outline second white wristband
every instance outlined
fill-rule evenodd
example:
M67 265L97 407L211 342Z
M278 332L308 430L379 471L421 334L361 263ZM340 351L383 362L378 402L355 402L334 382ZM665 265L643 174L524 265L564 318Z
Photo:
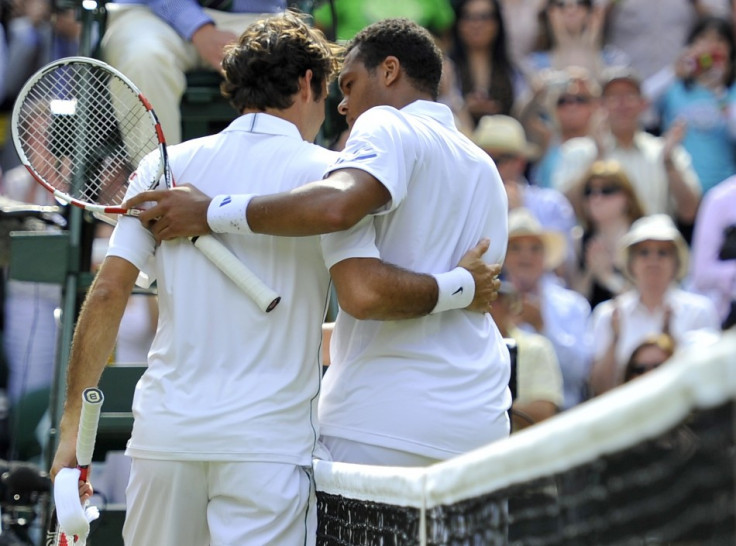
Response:
M468 306L473 301L475 289L474 279L469 271L462 267L458 267L449 272L433 275L438 284L439 291L437 303L431 312L432 314L452 309L462 309Z
M207 222L211 230L215 233L249 234L253 232L248 225L246 213L249 201L255 196L252 194L239 194L237 195L218 195L213 198L208 207L207 214Z

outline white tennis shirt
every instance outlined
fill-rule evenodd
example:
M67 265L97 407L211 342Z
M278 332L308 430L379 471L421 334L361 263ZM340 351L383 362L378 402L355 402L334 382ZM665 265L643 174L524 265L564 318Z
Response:
M490 425L510 407L508 352L491 316L456 309L416 319L397 321L357 320L341 310L338 315L331 343L331 364L325 376L319 409L322 434L444 459L496 440ZM360 115L338 160L328 169L357 168L372 174L388 188L392 198L387 208L351 230L323 236L322 245L328 267L349 257L377 257L374 242L383 260L409 270L426 273L442 273L454 268L464 254L484 237L490 237L491 245L484 258L490 263L503 262L507 243L507 198L499 174L489 157L456 129L451 112L445 105L419 100L399 110L381 105Z
M113 235L108 254L122 257L157 279L160 314L157 332L150 351L148 368L136 388L133 406L135 422L127 453L140 458L190 460L254 460L309 465L318 435L316 407L321 375L321 323L326 307L329 279L317 237L284 238L259 235L216 235L256 274L283 297L279 305L266 315L185 238L164 243L156 249L152 236L136 219L122 217ZM326 166L335 158L334 153L303 141L295 125L267 114L250 114L239 117L222 133L168 148L176 182L190 182L209 195L236 193L266 194L288 190L321 177ZM143 190L139 176L131 182L130 196ZM138 173L151 168L143 162Z

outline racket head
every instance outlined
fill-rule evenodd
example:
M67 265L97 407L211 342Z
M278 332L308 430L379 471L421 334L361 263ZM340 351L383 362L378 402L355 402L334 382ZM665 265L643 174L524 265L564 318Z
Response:
M152 153L158 156L158 177L145 183L153 188L163 173L168 184L170 180L164 135L153 108L133 82L117 70L104 62L86 57L68 57L50 63L31 76L19 93L12 112L11 127L13 142L21 161L36 181L54 194L60 201L100 213L123 213L121 206L126 194L130 177L143 157Z

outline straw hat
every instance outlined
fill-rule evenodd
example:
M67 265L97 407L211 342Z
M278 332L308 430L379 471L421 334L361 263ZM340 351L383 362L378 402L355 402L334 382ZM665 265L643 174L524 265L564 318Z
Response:
M531 236L539 238L543 243L545 251L545 268L548 270L553 270L561 264L565 259L567 248L567 243L563 234L559 232L545 230L539 222L527 208L517 208L511 210L508 217L509 241L517 237L522 237Z
M675 245L679 263L676 275L677 280L684 278L688 271L689 252L687 244L668 214L653 214L640 218L634 222L627 233L621 238L619 250L620 262L630 277L629 267L630 249L636 244L646 241L669 241Z
M512 117L504 115L486 115L481 118L471 137L474 143L484 150L517 155L532 159L538 157L539 151L537 146L528 142L522 125Z

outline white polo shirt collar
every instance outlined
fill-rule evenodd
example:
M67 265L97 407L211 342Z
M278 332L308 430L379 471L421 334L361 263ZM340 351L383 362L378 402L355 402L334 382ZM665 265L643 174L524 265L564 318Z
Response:
M441 103L423 100L417 100L403 107L401 111L414 115L432 118L447 127L456 127L454 118L452 112L449 107Z
M296 126L291 122L282 118L266 113L251 113L244 114L235 119L225 130L225 132L236 131L240 131L272 135L279 135L296 138L303 141L303 139Z

